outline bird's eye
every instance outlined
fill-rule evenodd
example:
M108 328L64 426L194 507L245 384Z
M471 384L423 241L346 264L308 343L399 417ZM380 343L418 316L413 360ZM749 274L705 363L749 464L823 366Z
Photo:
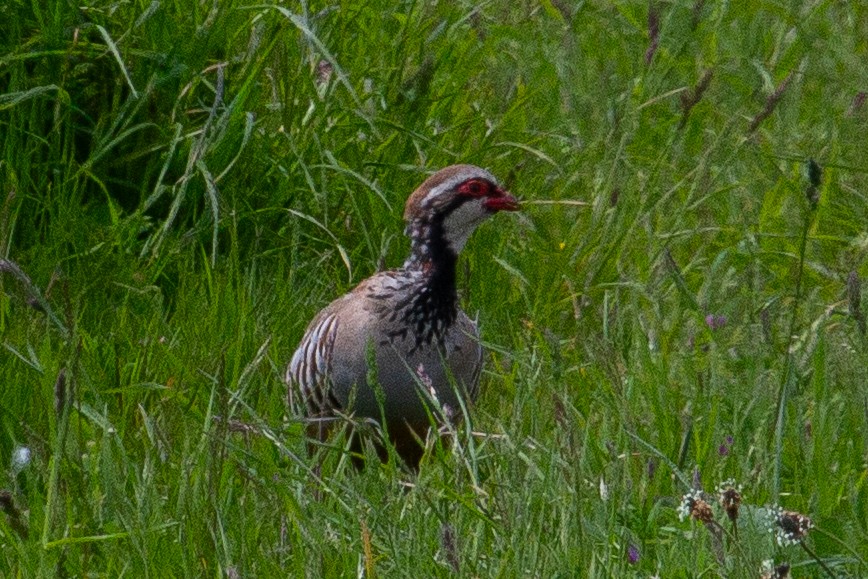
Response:
M473 179L462 184L459 189L461 193L472 196L477 197L485 195L487 192L487 187L485 183L479 180Z

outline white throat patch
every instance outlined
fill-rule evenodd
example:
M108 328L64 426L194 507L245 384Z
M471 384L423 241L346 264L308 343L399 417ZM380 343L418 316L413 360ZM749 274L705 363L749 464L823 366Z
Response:
M451 250L458 255L477 226L492 214L484 206L485 197L469 199L451 212L443 221L443 230L444 238Z

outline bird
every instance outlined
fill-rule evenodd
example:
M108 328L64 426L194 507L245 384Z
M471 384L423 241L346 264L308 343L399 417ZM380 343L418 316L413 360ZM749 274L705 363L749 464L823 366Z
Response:
M489 171L473 165L451 165L432 174L409 196L404 210L405 234L410 240L410 254L401 267L376 273L321 310L310 322L288 365L285 377L291 404L297 394L303 399L309 437L324 443L341 415L378 423L403 462L412 469L418 469L434 416L454 422L462 417L462 406L477 399L484 356L477 324L461 309L456 284L457 257L476 228L496 212L520 210L519 200L503 188ZM382 461L389 456L382 445L377 446Z

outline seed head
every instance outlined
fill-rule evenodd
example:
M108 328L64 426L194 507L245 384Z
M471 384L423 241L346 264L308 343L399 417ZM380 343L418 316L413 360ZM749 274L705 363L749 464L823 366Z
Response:
M742 485L737 485L733 479L728 479L720 484L718 488L718 495L719 503L726 513L729 519L734 523L738 520L739 510L742 501L742 497L741 493Z
M813 159L808 159L808 171L809 185L806 194L807 198L812 209L816 209L820 195L820 187L822 183L822 177L823 171L821 166Z
M797 512L787 511L778 506L770 507L770 532L775 533L776 539L779 546L788 546L798 544L806 537L809 530L813 528L813 523L810 518Z
M705 524L711 523L714 519L713 512L710 505L703 497L702 491L698 489L694 489L683 496L680 504L677 510L680 520L684 520L689 517L697 520Z
M789 564L785 563L775 566L774 561L772 560L767 560L762 563L760 579L789 579L789 572L790 568Z

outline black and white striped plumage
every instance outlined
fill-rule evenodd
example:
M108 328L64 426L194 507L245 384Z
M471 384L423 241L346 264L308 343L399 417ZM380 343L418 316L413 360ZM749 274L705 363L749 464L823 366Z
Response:
M459 307L455 276L457 256L474 229L496 211L518 209L517 199L499 187L493 175L473 165L454 165L431 175L408 199L405 212L406 232L412 241L411 254L401 268L375 274L322 310L311 322L286 371L290 397L300 392L310 418L329 418L340 412L378 421L385 416L389 434L399 454L413 467L418 463L422 451L415 438L424 439L430 425L430 399L435 398L444 411L459 412L459 396L465 401L476 399L483 357L477 326ZM375 374L382 393L382 412L377 393L367 382ZM310 431L321 439L327 435L327 429L320 428ZM368 366L371 359L376 362L374 369Z

